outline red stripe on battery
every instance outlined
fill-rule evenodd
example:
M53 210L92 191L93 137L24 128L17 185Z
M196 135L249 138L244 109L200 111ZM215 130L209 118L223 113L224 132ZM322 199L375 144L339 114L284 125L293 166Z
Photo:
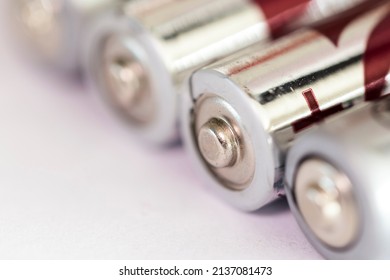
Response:
M292 123L292 127L295 133L299 132L304 129L316 123L321 121L327 117L334 114L344 110L344 107L340 104L336 105L324 110L320 110L319 104L312 89L309 89L302 92L303 97L304 97L309 108L310 108L311 114L310 116L303 118L297 121Z
M295 19L301 16L307 9L307 7L311 0L252 0L255 4L259 6L265 16L270 29L271 35L273 38L278 37L282 33L284 28Z
M274 50L266 55L265 56L261 56L252 61L251 62L237 67L233 67L228 71L228 75L234 75L246 70L250 69L255 66L256 66L265 62L281 55L288 52L317 39L319 35L315 33L311 33L306 36L283 48Z
M312 89L311 88L302 92L302 94L304 97L311 111L312 116L314 117L320 114L320 111L319 104L316 98Z
M364 62L365 96L366 101L371 101L380 98L385 87L386 83L385 78L388 74L390 69L390 14L388 14L376 27L371 34L367 43L366 51L363 58Z

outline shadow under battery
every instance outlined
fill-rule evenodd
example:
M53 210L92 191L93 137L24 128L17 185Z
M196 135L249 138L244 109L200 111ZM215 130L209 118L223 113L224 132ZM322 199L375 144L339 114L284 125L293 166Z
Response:
M253 214L255 215L266 216L278 215L286 212L290 210L288 204L286 197L281 197L276 200L258 210L252 213Z

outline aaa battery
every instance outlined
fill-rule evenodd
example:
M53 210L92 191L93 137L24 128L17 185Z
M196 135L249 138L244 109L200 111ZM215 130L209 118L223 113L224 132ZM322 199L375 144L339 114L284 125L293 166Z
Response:
M390 156L390 99L388 97L376 103L354 109L327 120L311 131L299 137L289 152L286 167L286 193L293 213L308 239L319 252L329 259L388 259L390 255L390 246L388 239L390 232L390 224L386 222L390 213L388 198L390 194L388 183Z

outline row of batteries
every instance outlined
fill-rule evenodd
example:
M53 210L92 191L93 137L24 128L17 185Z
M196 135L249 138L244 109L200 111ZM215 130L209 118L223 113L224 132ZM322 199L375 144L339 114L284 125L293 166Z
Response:
M229 203L244 211L254 211L281 196L287 196L291 209L307 238L322 255L330 259L390 259L390 205L390 184L388 180L390 169L390 100L385 97L390 90L390 1L370 0L119 0L13 0L19 33L50 63L69 72L83 74L89 86L101 94L135 133L157 145L168 145L182 139L198 173L216 193Z

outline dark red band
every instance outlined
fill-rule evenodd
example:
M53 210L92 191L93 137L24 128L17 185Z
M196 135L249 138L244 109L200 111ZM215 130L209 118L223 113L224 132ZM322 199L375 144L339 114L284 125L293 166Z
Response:
M365 95L365 100L370 101L380 98L385 86L385 78L388 74L390 69L390 14L388 14L376 27L371 34L367 43L366 51L363 58L364 62L364 80L366 94Z
M306 11L308 4L312 0L251 0L257 5L258 5L264 14L268 23L271 33L274 38L279 36L283 31L284 28L293 20L300 16Z
M293 123L292 126L295 133L299 132L315 123L319 122L329 116L344 110L344 107L340 104L334 106L329 108L322 111L319 106L319 104L312 89L310 88L302 93L311 112L311 115L305 118L303 118Z

